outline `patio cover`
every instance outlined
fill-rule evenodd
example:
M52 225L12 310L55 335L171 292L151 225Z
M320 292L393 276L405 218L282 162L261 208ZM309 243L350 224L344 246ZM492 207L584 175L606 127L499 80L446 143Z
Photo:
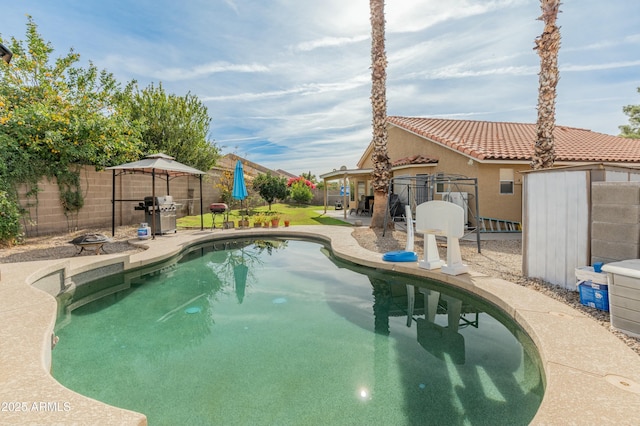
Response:
M343 165L339 170L335 170L331 172L320 175L320 177L324 182L324 212L327 213L328 197L328 189L327 182L336 180L340 181L343 188L347 188L347 191L342 191L341 195L343 198L344 219L346 220L347 216L348 205L347 201L349 188L348 180L357 177L363 177L370 179L373 169L348 169Z
M149 174L152 176L152 198L153 196L152 214L155 215L155 177L158 175L165 178L167 183L167 194L169 194L169 180L176 177L192 175L197 175L199 179L201 222L201 230L204 230L203 221L202 176L207 173L175 161L173 157L162 153L158 153L149 155L140 161L105 168L112 171L112 236L115 235L115 201L138 201L136 200L115 200L115 183L116 171L120 171L116 174L136 173ZM155 238L155 217L151 224L152 232L152 238Z

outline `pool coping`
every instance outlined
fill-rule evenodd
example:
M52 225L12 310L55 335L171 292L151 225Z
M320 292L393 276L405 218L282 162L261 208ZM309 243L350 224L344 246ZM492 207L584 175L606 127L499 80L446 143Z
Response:
M419 268L416 263L391 263L382 261L381 254L362 248L352 236L353 227L312 225L272 229L247 229L182 231L150 240L131 240L134 244L146 246L147 250L132 255L122 254L77 257L58 260L5 264L0 264L0 401L0 424L54 423L59 424L120 424L143 425L148 422L143 414L111 406L81 395L62 386L50 375L52 338L57 312L56 302L52 295L71 282L71 277L111 268L131 269L156 263L180 253L185 247L205 241L259 235L321 239L328 242L337 257L362 265L435 279L478 295L501 308L519 323L532 338L540 354L546 378L546 392L542 403L531 424L537 425L570 424L634 424L640 416L640 357L619 339L595 321L563 303L528 288L472 271L468 274L452 276Z

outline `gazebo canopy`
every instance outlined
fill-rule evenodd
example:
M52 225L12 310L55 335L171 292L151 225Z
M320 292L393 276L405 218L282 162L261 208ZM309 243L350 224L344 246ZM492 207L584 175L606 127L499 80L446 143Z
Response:
M152 174L155 172L159 172L173 177L189 175L205 175L207 173L178 162L172 157L162 153L155 154L152 154L139 161L106 168L109 170L118 170L129 171L133 173L139 173Z

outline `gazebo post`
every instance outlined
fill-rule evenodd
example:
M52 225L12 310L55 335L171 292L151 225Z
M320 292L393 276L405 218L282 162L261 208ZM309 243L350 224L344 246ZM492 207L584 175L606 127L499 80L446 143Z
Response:
M152 222L151 226L152 234L152 239L155 239L156 223L156 202L155 204L156 199L155 194L156 194L155 187L155 168L152 168L152 210L151 214Z
M324 214L328 213L327 212L328 196L328 194L327 182L326 178L323 178L324 186L323 192L324 204Z
M199 175L199 179L200 197L200 206L201 226L201 232L204 228L203 223L203 205L202 186L202 174Z
M115 179L115 170L116 169L112 170L112 201L111 199L112 205L112 237L115 236Z
M343 216L346 222L347 216L347 211L349 207L347 192L347 175L346 172L343 178L343 190L344 188L343 195ZM350 187L349 189L349 195L350 193ZM350 194L349 196L349 202L350 200Z

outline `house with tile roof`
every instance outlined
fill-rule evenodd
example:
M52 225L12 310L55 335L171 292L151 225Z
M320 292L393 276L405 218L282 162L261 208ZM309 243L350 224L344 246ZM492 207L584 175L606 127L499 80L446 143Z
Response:
M534 147L536 124L390 116L387 120L388 126L388 153L392 163L392 173L394 177L428 175L459 175L478 179L478 190L479 216L522 222L522 177L520 172L531 170L530 164ZM554 132L556 156L555 166L574 166L597 162L625 165L640 165L640 140L617 137L582 129L557 125ZM373 151L373 144L368 145L357 165L358 169L364 171L372 169L371 155ZM368 195L372 192L367 174L354 174L355 186ZM476 201L469 199L469 205L474 206Z
M263 174L270 173L274 176L289 178L295 175L280 169L276 170L273 170L232 153L228 153L223 156L217 161L217 165L214 169L233 171L238 160L242 161L244 168L245 175L254 178L259 174Z

